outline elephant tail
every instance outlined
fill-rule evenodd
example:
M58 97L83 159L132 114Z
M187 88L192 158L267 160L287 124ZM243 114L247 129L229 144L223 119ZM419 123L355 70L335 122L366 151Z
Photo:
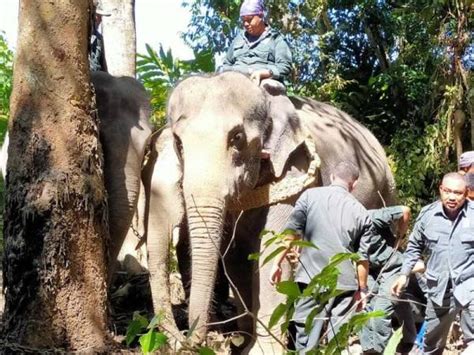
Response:
M385 170L386 174L386 183L385 192L383 195L385 200L385 204L386 206L390 206L395 205L399 203L398 199L398 195L397 191L396 184L393 174L390 168L388 166Z

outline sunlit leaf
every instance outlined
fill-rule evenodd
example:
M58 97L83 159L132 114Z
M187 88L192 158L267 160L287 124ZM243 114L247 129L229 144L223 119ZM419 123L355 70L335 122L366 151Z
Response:
M383 353L383 355L395 355L397 352L397 348L403 337L403 327L399 327L391 336Z
M273 311L269 321L268 326L270 329L274 327L278 322L284 314L286 312L287 308L286 304L280 303Z
M299 297L301 294L299 287L297 283L293 281L281 281L283 282L279 282L276 286L276 288L278 292L294 298Z

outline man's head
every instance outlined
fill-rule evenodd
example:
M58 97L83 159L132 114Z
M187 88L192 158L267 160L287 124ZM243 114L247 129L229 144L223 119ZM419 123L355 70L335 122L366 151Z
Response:
M470 172L474 174L474 151L469 151L462 153L460 157L459 158L458 167L459 171L461 174Z
M93 0L93 9L95 26L97 27L100 25L103 16L107 17L112 15L109 12L104 10L98 0Z
M264 16L264 7L263 0L245 0L242 5L240 11L240 16L242 20L246 32L253 36L260 36L265 30L266 25L263 18Z
M359 168L353 162L347 161L342 161L337 164L332 171L331 178L331 183L337 183L342 184L348 188L349 192L352 192L356 185L359 177Z
M468 172L468 173L464 175L465 180L466 182L466 186L468 191L467 193L467 197L470 201L474 201L474 172Z
M452 219L454 219L464 204L467 194L467 190L466 183L464 177L460 174L456 172L452 172L447 174L443 176L442 182L439 188L441 201L444 209L447 215Z

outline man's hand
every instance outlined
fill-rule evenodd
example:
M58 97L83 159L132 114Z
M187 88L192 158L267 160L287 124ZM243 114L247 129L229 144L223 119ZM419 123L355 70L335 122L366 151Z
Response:
M367 287L365 287L356 291L354 298L357 303L356 313L357 312L362 311L366 306L368 302L369 296L369 292Z
M424 273L426 269L425 264L423 260L418 260L412 270L412 273Z
M294 246L290 248L286 256L286 258L290 264L292 268L294 268L298 266L300 253L301 253L301 248L297 246Z
M397 279L393 284L391 288L391 291L392 295L399 297L401 297L400 296L406 287L408 279L409 278L405 275L402 275L397 278Z
M261 70L256 70L251 73L250 78L250 79L258 85L262 80L267 78L271 78L272 75L270 71L266 69L259 69Z
M276 285L277 283L281 282L282 274L282 269L280 265L278 264L274 264L271 271L270 282L272 285Z

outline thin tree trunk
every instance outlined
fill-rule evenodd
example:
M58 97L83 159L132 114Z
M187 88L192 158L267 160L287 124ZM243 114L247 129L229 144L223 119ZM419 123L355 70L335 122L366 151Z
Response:
M4 316L3 347L17 350L24 346L40 349L57 348L82 351L103 349L107 345L106 254L107 226L102 154L98 138L98 129L91 95L87 53L88 12L89 2L82 0L51 0L47 1L21 0L20 5L20 19L13 88L10 104L10 140L6 188L4 277L6 289L6 303Z
M103 24L103 33L107 66L109 73L116 76L128 76L135 77L136 57L136 42L135 19L134 6L135 8L135 0L101 0L100 2L104 11L110 13L110 16L104 16L102 20Z

